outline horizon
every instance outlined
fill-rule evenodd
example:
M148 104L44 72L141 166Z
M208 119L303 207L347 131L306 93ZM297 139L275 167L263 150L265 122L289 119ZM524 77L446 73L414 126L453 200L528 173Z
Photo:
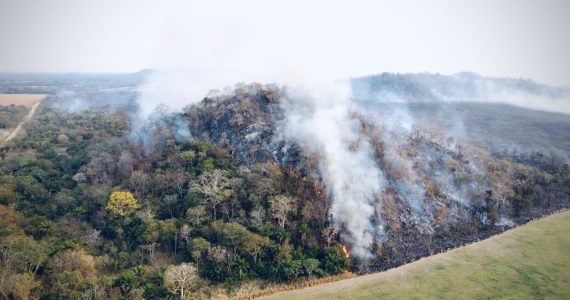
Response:
M449 77L464 74L471 74L481 78L492 79L506 79L528 81L539 85L557 88L570 88L570 84L566 85L560 85L544 83L533 78L526 77L504 76L492 76L466 70L452 73L430 72L431 71L417 72L389 72L385 71L366 74L345 76L334 80L354 79L378 76L385 74L406 75L419 75L423 74L428 75L436 75ZM29 71L0 71L0 74L5 75L100 75L104 76L115 75L132 75L145 72L154 72L169 71L167 70L148 68L144 68L137 71L114 72L110 71ZM260 82L253 81L245 83L260 83L265 84L280 83L278 82ZM229 86L241 82L237 81L232 83L228 83Z

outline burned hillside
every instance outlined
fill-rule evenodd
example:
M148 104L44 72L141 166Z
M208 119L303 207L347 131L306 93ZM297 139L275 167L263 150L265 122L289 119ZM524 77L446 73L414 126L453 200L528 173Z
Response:
M554 174L516 162L515 158L494 156L479 146L458 143L456 139L435 128L426 127L412 130L408 130L397 124L388 124L382 120L353 111L350 117L359 124L360 137L372 146L375 160L382 172L384 187L373 199L374 212L371 218L373 242L369 245L375 265L384 268L491 235L543 214L570 205L568 195L560 194L559 189L565 190L564 179L555 177L567 170L567 165L560 163L550 171ZM267 164L278 165L286 179L301 175L304 184L288 187L287 191L299 198L296 211L303 212L307 203L322 209L317 215L326 218L310 220L309 224L323 227L323 232L333 232L337 241L351 244L343 236L344 224L333 224L330 219L331 196L319 168L323 158L302 144L287 142L278 136L285 112L280 104L287 90L273 86L245 85L236 88L235 92L206 98L201 103L188 109L185 115L195 136L209 141L229 150L233 157L249 168ZM314 240L323 239L315 235Z

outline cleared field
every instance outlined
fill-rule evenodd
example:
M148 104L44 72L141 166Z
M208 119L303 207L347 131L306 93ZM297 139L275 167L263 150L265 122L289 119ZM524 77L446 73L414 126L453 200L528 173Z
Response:
M384 272L288 292L284 292L272 295L263 299L486 299L490 298L513 299L545 298L554 299L570 299L570 211L565 211L525 225L483 241L479 242L441 254L426 258L404 266Z
M47 96L43 94L0 94L0 106L7 106L12 104L17 105L23 105L30 108L36 103Z

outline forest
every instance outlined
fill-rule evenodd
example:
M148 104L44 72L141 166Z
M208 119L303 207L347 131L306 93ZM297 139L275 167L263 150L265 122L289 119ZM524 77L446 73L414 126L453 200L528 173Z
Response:
M230 295L245 282L292 282L338 274L347 271L362 273L382 270L499 232L570 204L570 168L564 159L550 153L538 152L492 154L474 145L462 145L437 130L389 131L361 115L351 116L360 125L362 136L369 140L374 156L386 179L386 188L377 196L371 224L382 224L383 236L375 235L369 259L351 255L351 241L344 238L346 229L331 222L329 193L318 170L321 157L297 144L275 138L278 121L284 117L280 105L284 91L274 85L237 85L232 93L211 96L174 114L157 110L148 123L136 129L129 113L137 93L94 93L99 97L120 99L110 107L100 103L78 110L66 110L68 97L94 97L91 90L78 91L73 95L52 94L45 99L21 136L2 147L0 165L0 299L141 299L210 298L217 289L223 289ZM23 113L17 108L2 108L2 118L12 123L10 116ZM180 120L188 126L192 137L180 136Z

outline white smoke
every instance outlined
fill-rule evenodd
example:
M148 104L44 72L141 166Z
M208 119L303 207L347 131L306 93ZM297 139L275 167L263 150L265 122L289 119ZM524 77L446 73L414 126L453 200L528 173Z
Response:
M181 115L185 108L201 102L206 97L211 94L216 94L220 92L231 93L232 86L240 82L262 80L263 76L255 76L247 72L229 68L205 67L194 66L196 67L183 67L154 70L143 86L138 89L139 93L137 100L138 109L133 118L132 128L130 136L132 140L148 145L152 143L148 125L167 113L174 119L175 130L173 134L177 141L189 140L193 138L188 125Z
M139 87L139 95L137 99L138 110L133 117L130 138L135 141L147 146L151 144L152 126L148 126L166 114L171 115L174 119L174 130L173 135L177 141L191 140L192 136L188 125L179 114L186 106L198 103L207 93L208 85L204 82L197 81L197 72L179 69L170 69L168 70L155 70L149 77L143 86Z
M142 119L148 118L155 110L160 105L166 105L170 110L181 111L184 106L195 103L200 101L200 94L205 96L206 92L199 89L204 88L195 83L194 78L189 76L188 73L178 70L155 70L149 77L143 86L139 88L140 94L137 100L139 107L138 115Z
M288 88L286 95L281 100L281 106L285 114L285 118L281 124L281 136L285 141L298 143L320 158L320 172L332 201L329 213L332 217L332 221L337 225L346 230L346 234L342 238L352 247L352 253L356 256L367 258L371 256L370 249L374 237L377 232L371 221L375 211L375 197L382 189L384 185L384 177L376 162L370 145L361 134L361 126L359 122L351 117L352 106L350 88L346 83L337 83L310 90L302 87Z
M570 114L570 95L539 95L526 92L509 90L497 85L487 84L481 88L481 94L478 98L474 99L479 102L502 103L508 104L528 109L548 112Z

